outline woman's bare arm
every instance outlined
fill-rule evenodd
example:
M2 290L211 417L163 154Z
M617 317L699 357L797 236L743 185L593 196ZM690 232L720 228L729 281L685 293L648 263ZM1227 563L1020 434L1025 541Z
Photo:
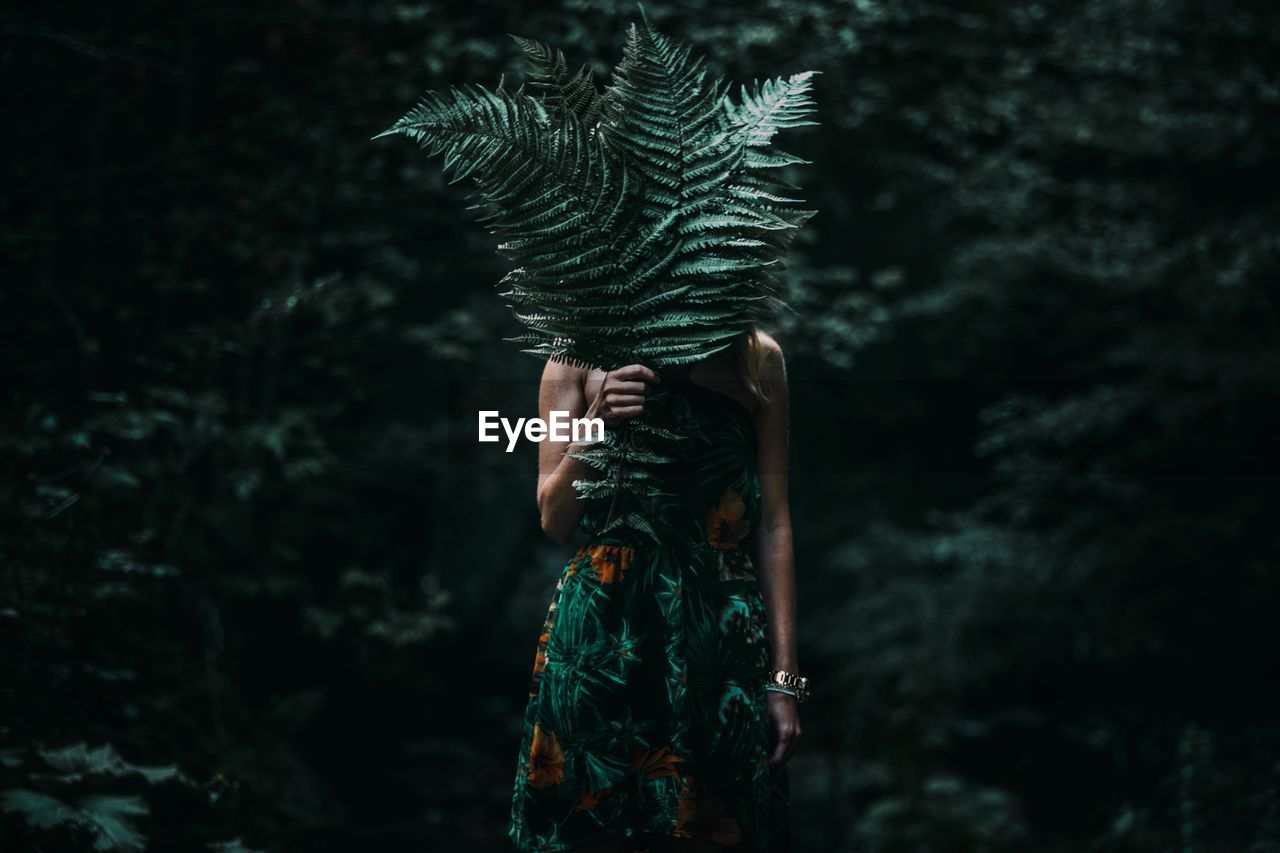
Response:
M611 428L643 412L648 383L657 382L657 375L642 365L631 365L609 373L589 374L586 370L549 360L544 369L539 392L539 418L549 423L552 410L568 412L568 418L600 418ZM539 473L537 495L542 528L556 542L565 542L581 519L586 508L573 486L574 481L598 476L594 468L569 456L573 443L544 441L539 444ZM587 385L592 386L590 403L587 394Z
M761 335L768 352L766 368L769 399L760 405L755 415L758 439L757 462L762 502L761 521L757 536L760 582L767 613L767 634L773 668L799 674L796 634L795 574L788 492L789 406L787 380L781 348L771 337ZM767 696L777 738L771 761L776 767L786 761L801 733L795 699L784 694L770 692Z
M580 520L585 509L573 486L573 481L592 477L594 472L591 467L566 455L572 444L547 440L539 443L539 471L537 495L542 527L549 537L558 542L565 542ZM588 407L584 391L585 370L548 359L541 380L539 394L539 418L549 422L551 411L568 411L570 419L585 417Z

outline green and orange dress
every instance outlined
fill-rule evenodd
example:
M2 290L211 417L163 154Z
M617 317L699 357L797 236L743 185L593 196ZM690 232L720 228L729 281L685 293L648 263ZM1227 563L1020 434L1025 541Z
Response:
M669 497L656 500L647 513L661 543L626 530L593 535L568 561L553 595L537 646L515 781L509 836L518 851L567 851L629 838L708 838L741 852L784 850L788 796L785 772L775 773L767 765L771 736L761 684L769 668L764 606L751 555L760 509L754 418L738 401L689 380L687 373L669 371L648 397L644 417L684 436L673 448L677 460L659 468ZM590 507L583 523L590 532L603 522L603 508Z

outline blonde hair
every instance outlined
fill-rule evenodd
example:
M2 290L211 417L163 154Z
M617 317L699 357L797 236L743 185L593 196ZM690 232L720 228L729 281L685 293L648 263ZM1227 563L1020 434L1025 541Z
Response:
M739 377L758 402L763 403L768 400L770 391L766 374L766 365L769 355L768 350L760 337L760 330L753 326L737 339L737 348Z

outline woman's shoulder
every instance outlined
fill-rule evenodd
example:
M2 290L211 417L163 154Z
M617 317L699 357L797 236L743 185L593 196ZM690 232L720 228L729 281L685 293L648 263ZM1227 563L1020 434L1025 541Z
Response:
M544 381L564 381L573 380L581 383L589 373L588 368L561 360L548 358L545 363L542 377Z
M761 345L770 356L781 359L783 355L783 351L781 346L777 340L770 334L759 329L756 334Z
M551 401L560 408L577 405L587 392L588 369L570 362L548 358L545 363L540 382L539 398Z
M587 368L571 361L550 357L545 360L544 372L554 373L561 376L580 375L586 375Z
M773 400L787 397L787 371L782 346L773 336L761 330L757 330L756 335L757 344L761 353L759 373L762 386L768 390L762 401L761 409L773 408L770 404Z

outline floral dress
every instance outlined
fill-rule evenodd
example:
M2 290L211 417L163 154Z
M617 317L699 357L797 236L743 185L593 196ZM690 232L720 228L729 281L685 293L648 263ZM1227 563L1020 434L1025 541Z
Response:
M659 468L669 497L658 499L647 512L661 542L624 530L593 536L566 562L538 641L517 766L508 837L519 851L566 851L628 838L706 838L740 851L779 851L786 845L787 778L766 765L771 743L762 681L769 668L764 607L751 556L760 509L754 419L738 401L689 380L686 373L666 372L646 401L646 419L680 432L674 461ZM607 507L591 506L583 522L588 532L602 525Z

